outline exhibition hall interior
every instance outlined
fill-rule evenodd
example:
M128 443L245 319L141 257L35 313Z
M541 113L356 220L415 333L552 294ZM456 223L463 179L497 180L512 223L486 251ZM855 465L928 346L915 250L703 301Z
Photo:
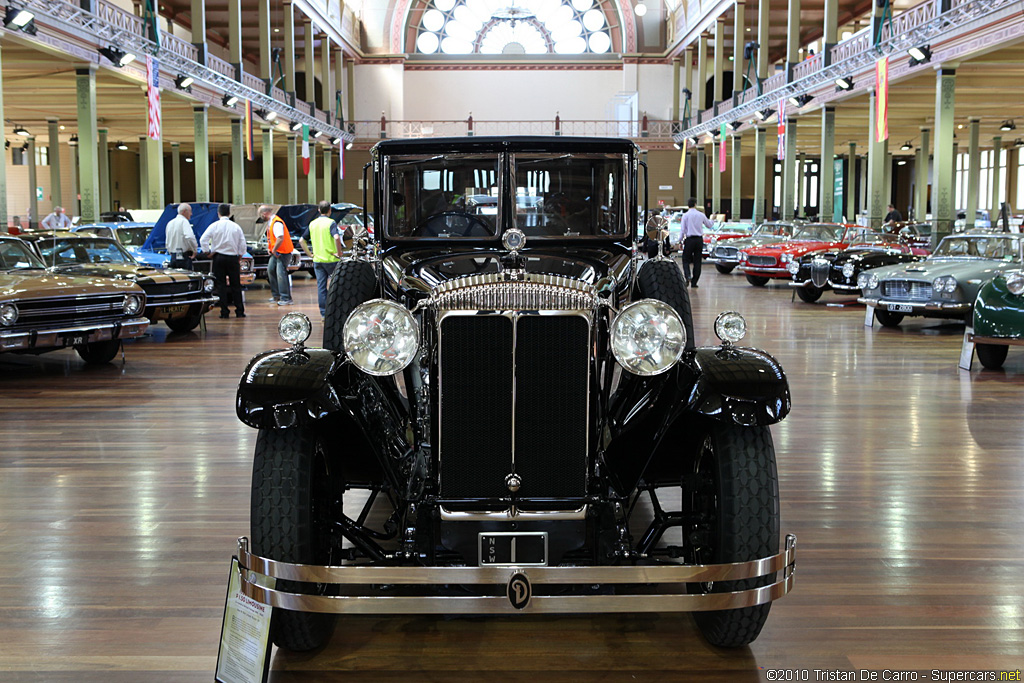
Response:
M14 681L624 681L1019 680L1024 662L1024 92L1024 5L1018 0L5 0L0 38L0 108L5 140L0 193L0 679Z

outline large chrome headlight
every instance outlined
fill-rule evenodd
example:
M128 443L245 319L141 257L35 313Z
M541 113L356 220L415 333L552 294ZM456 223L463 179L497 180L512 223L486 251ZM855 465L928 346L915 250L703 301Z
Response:
M783 253L781 256L780 261L782 263L788 263L792 261L793 260L793 256L792 255L787 253Z
M247 272L251 271L253 267L253 263L252 259L242 259L240 263L240 272Z
M210 279L205 279L203 283L203 291L208 293L213 291L215 286L214 280Z
M7 326L13 325L17 321L19 314L18 308L15 304L10 303L0 306L0 324Z
M857 287L863 290L868 288L868 283L869 277L867 273L861 273L857 279Z
M123 306L123 310L126 314L133 315L140 313L143 307L143 300L141 296L134 294L125 295Z
M746 325L745 320L739 313L732 311L727 311L720 314L716 319L714 325L714 329L716 334L722 342L734 343L738 342L744 338L746 333Z
M951 293L955 291L958 283L954 276L942 276L935 279L932 284L933 290L935 293L942 292Z
M878 288L880 283L879 279L876 274L871 274L868 279L867 287L872 290Z
M1009 292L1015 295L1021 295L1024 291L1024 271L1011 271L1005 274L1006 285Z
M855 264L851 262L846 262L842 267L842 273L845 278L850 279L854 274L856 269Z
M312 326L310 320L305 314L298 312L292 312L283 316L279 323L279 333L283 340L289 344L296 345L304 343L309 337L312 330Z
M797 275L800 269L800 265L798 261L793 261L788 264L787 269L793 276Z
M360 305L351 313L344 326L344 349L348 357L359 369L368 374L378 376L392 375L405 369L412 361L419 345L418 327L411 313L401 305L389 300L375 299Z
M681 319L676 311L666 303L653 299L645 299L630 304L623 308L612 322L611 343L614 357L623 368L634 374L648 376L661 374L671 368L681 358L686 342L686 332Z

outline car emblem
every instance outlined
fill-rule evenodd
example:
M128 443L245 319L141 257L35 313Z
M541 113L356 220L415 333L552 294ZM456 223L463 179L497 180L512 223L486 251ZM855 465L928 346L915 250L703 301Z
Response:
M517 610L525 609L528 605L532 596L532 588L528 577L523 573L517 572L510 577L507 587L507 596L513 608Z
M504 232L502 239L502 243L506 249L514 253L522 249L525 245L526 241L526 237L522 230L516 228L512 228Z

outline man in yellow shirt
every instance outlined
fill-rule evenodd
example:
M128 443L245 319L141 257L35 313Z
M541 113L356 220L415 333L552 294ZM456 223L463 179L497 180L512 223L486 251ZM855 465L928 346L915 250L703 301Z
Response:
M341 233L336 222L330 218L331 204L327 201L321 201L318 206L319 216L310 223L298 243L304 252L313 259L315 276L317 281L319 309L322 317L325 313L328 281L339 261L342 250Z

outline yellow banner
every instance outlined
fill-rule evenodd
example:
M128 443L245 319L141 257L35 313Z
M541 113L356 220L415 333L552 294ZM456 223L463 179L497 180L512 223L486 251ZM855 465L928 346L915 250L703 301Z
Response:
M888 105L888 56L880 58L876 62L876 101L875 142L881 142L889 138L887 121Z

